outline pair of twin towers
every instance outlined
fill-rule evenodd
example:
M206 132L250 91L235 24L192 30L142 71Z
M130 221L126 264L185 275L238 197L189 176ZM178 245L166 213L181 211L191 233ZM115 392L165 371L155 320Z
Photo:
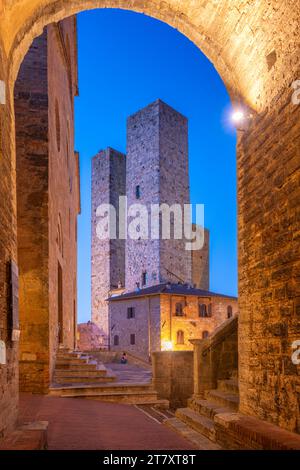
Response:
M190 200L188 157L188 122L184 116L159 99L127 118L127 151L126 155L111 148L101 151L92 159L92 309L92 320L101 330L104 347L107 341L109 324L109 304L107 300L115 289L122 289L127 292L148 287L166 282L192 283L192 258L191 251L185 250L185 239L129 239L99 239L97 235L97 208L102 204L112 204L118 211L119 197L127 195L127 208L134 204L142 204L149 208L151 204L189 204Z

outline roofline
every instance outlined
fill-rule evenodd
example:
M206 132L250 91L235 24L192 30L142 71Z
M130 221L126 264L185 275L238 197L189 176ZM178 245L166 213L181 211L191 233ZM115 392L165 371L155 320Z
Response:
M204 295L177 293L160 292L156 292L154 293L144 293L146 294L136 293L128 293L128 297L125 297L126 294L110 297L104 300L108 301L106 302L113 301L122 301L139 298L153 297L155 296L168 295L180 297L196 297L203 298L220 297L234 300L238 301L238 297L232 296L231 296L224 294L211 293L211 295Z

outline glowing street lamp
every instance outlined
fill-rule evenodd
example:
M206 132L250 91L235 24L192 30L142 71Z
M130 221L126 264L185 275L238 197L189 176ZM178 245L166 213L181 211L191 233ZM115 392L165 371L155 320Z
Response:
M246 108L240 107L234 107L231 112L230 115L230 119L231 121L235 126L238 130L243 130L243 131L248 127L249 123L253 117L253 115L251 111Z
M173 349L173 345L172 341L162 341L162 350L165 351L172 351Z
M239 110L235 110L232 114L231 117L232 121L237 124L238 124L244 121L245 117L245 115L243 111Z

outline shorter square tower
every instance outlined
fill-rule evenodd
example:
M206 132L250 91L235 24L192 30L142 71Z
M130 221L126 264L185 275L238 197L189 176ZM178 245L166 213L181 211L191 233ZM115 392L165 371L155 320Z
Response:
M107 148L96 155L92 160L92 251L91 255L92 299L92 321L100 328L102 336L102 347L108 347L108 342L109 336L108 332L109 326L107 298L111 290L125 284L125 240L117 238L115 239L102 239L98 237L97 232L98 217L97 216L97 208L103 204L110 204L115 208L117 216L117 228L119 217L119 197L125 195L126 189L126 155L111 148Z
M204 229L204 242L203 247L199 250L192 250L192 283L195 288L206 290L208 291L210 286L209 279L209 246L210 234L208 229ZM193 232L195 229L196 225L193 223Z

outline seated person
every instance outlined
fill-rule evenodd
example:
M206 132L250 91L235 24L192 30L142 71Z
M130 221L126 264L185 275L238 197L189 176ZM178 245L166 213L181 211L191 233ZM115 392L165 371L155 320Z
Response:
M126 364L127 362L127 357L126 352L123 352L121 359L121 364Z

